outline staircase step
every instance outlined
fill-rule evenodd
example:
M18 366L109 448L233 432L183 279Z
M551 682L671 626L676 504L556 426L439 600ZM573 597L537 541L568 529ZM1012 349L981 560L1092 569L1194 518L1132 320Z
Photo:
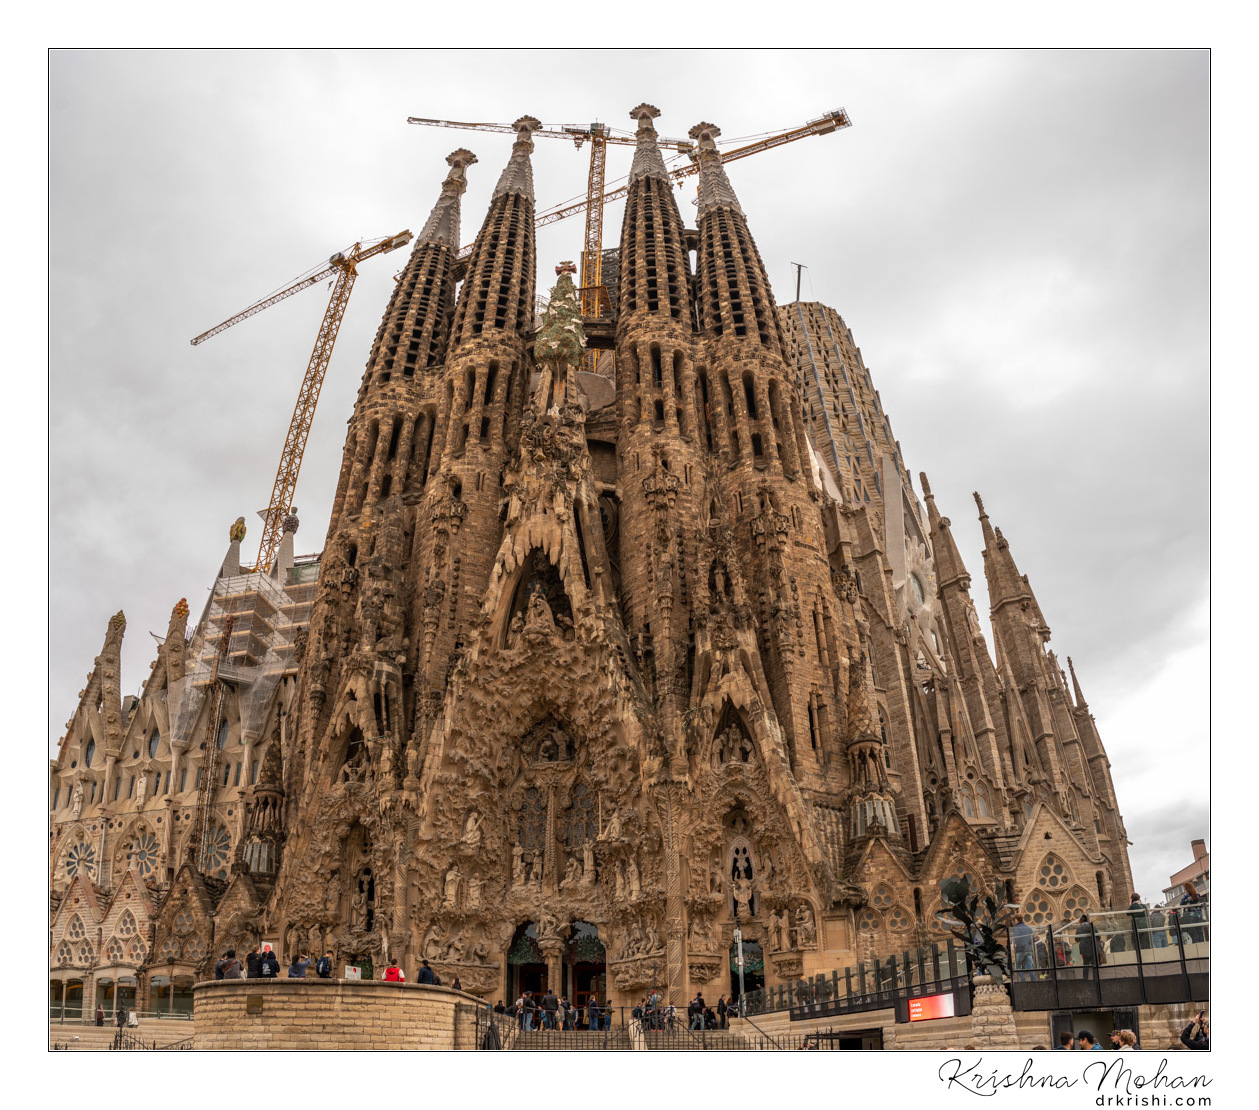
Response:
M594 1032L583 1030L538 1030L516 1033L509 1046L515 1051L629 1051L632 1047L627 1030L622 1029Z

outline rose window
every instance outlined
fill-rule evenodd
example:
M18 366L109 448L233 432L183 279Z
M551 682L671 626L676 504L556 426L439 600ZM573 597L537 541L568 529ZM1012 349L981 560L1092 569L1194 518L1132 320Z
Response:
M860 916L857 923L859 931L868 932L873 932L880 929L882 922L881 916L876 912L870 909L866 909Z
M209 831L204 844L202 856L203 861L202 870L206 872L210 872L224 867L228 858L231 846L231 839L226 829L219 825Z
M1070 891L1063 902L1064 913L1073 917L1078 913L1087 913L1090 907L1090 901L1087 893L1077 887Z
M123 962L124 954L123 946L121 941L116 937L111 939L107 947L106 954L106 958L109 963L117 964Z
M95 866L95 848L85 840L79 840L69 848L65 858L65 874L67 879L71 879L80 873L90 876Z
M1056 856L1050 855L1042 862L1039 873L1039 880L1041 885L1050 889L1064 888L1071 879L1064 864Z
M1055 916L1053 906L1045 892L1039 890L1030 896L1024 906L1025 915L1035 924L1041 924L1053 921Z
M128 855L128 864L143 876L152 874L157 864L158 856L158 841L155 835L151 832L146 831L139 834L133 842Z
M888 919L888 925L891 930L900 932L907 931L911 928L911 921L909 915L903 907L897 906L890 913Z
M118 922L116 927L116 931L119 936L126 937L133 936L137 931L138 927L135 918L129 910L123 913Z
M66 936L72 940L80 940L85 938L86 932L82 919L76 914L69 923L66 932Z
M881 883L875 890L870 899L871 905L880 908L884 908L890 906L893 901L893 894L889 887Z

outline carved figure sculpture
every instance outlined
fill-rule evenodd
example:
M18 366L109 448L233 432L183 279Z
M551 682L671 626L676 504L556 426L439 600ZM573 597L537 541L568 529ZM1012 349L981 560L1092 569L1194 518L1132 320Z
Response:
M458 892L461 879L461 875L457 866L452 866L446 874L443 887L443 908L453 908L457 906Z
M582 879L582 870L581 865L575 856L570 856L566 864L564 877L560 884L560 889L568 889L580 883Z
M523 858L523 848L520 844L516 844L513 848L512 857L512 884L513 888L518 888L523 886L525 882L525 874Z
M641 893L640 873L636 861L631 857L628 861L626 867L626 874L628 890L628 895L631 899L635 899L639 897Z
M440 958L440 928L434 923L429 926L421 946L422 958L433 960Z
M462 843L473 848L479 847L482 839L481 826L482 818L476 810L471 810L465 819Z
M801 904L795 912L795 943L797 948L813 948L816 943L816 929L813 912L807 904Z
M582 884L586 886L593 886L596 876L596 870L593 841L587 840L583 845Z
M349 924L352 930L356 931L365 927L366 921L366 893L362 890L358 890L353 896L351 901L350 920Z
M733 882L732 892L734 899L737 917L744 919L751 917L750 906L753 892L751 881L740 874Z
M71 815L71 820L78 820L82 811L84 799L84 793L81 781L76 781L73 790L72 798Z

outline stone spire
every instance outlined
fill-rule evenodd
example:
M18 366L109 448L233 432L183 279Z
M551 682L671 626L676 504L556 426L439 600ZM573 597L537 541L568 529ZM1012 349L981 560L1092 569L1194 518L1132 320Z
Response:
M1071 657L1067 657L1068 666L1071 676L1076 709L1087 710L1088 706L1077 678Z
M950 519L939 514L927 476L923 471L919 475L927 510L932 542L932 551L938 580L941 590L957 582L964 590L969 589L970 576L951 533Z
M720 127L701 121L689 131L689 136L698 142L699 180L699 199L698 212L701 217L714 209L721 207L729 208L742 214L742 210L722 164L721 156L716 147L715 140L721 134Z
M1009 545L999 529L992 526L979 493L975 492L974 497L979 510L979 516L985 545L982 553L993 613L1011 601L1028 601L1035 609L1035 615L1044 623L1026 577L1020 573L1009 550Z
M442 185L441 194L417 239L416 246L423 244L443 244L454 250L459 249L460 215L460 199L467 187L465 171L467 167L478 162L474 153L461 147L447 156L446 161L451 168Z
M644 177L653 177L671 184L658 144L656 131L651 121L660 115L659 110L652 105L643 103L630 111L629 115L639 123L636 134L637 144L629 177L630 185Z
M508 162L501 175L492 195L492 199L511 193L519 194L532 202L534 198L532 171L530 157L533 151L532 132L542 127L540 120L530 116L522 116L511 125L517 129L518 135Z

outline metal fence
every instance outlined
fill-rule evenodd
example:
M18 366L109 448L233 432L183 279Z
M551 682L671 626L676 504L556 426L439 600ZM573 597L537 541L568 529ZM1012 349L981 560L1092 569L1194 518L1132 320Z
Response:
M1209 907L1205 905L1096 913L1086 921L1006 931L1007 962L1012 972L1011 997L1015 1010L1041 1010L1207 1001L1210 942ZM969 970L964 948L950 939L747 994L744 1013L751 1015L790 1011L792 1020L831 1016L904 1006L910 998L953 991L962 1017L970 1010Z

